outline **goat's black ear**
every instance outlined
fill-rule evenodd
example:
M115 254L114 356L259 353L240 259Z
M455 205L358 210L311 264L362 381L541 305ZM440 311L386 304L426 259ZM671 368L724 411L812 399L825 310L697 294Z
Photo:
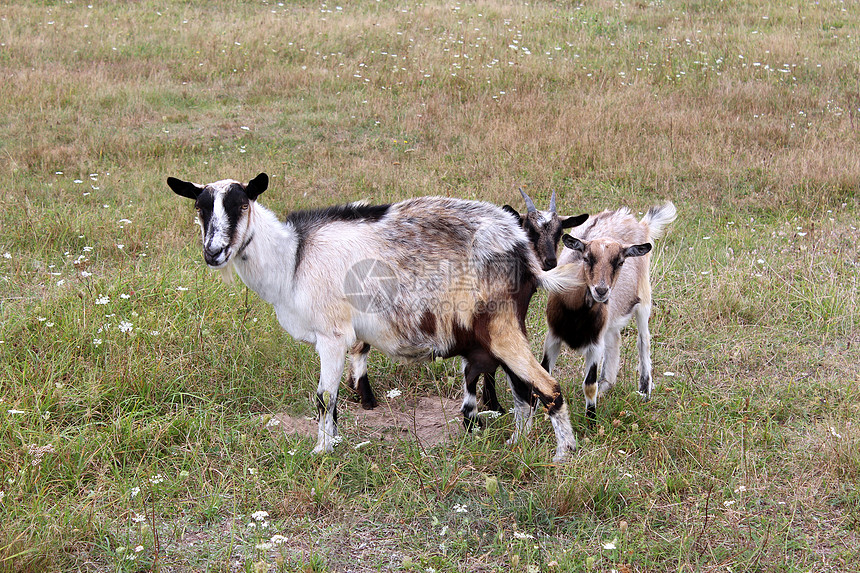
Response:
M263 172L258 175L249 182L245 189L246 194L250 200L254 200L266 190L268 186L269 178L267 174Z
M568 234L564 234L562 238L563 245L574 251L583 252L585 249L585 243L574 237Z
M641 244L635 245L628 247L624 250L624 254L625 258L643 256L651 251L652 247L651 243Z
M202 187L194 183L188 182L172 177L167 177L167 185L177 194L184 197L194 200L196 200L202 189Z
M517 220L521 222L522 221L522 217L520 213L514 208L510 205L506 204L502 206L502 209L507 212L514 216Z
M584 223L588 219L589 215L587 214L582 214L577 216L569 216L561 218L561 222L562 228L570 228L578 226Z

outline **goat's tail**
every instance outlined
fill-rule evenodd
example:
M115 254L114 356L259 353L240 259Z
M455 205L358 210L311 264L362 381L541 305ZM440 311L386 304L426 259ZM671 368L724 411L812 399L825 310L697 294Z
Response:
M666 227L676 219L677 213L675 206L672 202L667 202L662 205L651 207L642 219L641 223L647 226L649 230L649 235L651 239L656 239L662 236Z
M574 263L572 264L566 264L547 271L542 271L538 276L540 282L540 286L551 293L561 293L584 285L585 283L581 276L581 265Z

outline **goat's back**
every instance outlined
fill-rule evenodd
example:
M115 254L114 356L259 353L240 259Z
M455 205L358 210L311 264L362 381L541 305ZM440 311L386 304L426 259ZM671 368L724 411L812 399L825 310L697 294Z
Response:
M471 325L478 309L497 309L506 303L514 316L526 307L535 287L540 266L518 221L503 209L487 203L440 197L420 197L384 206L328 209L288 217L287 222L300 238L296 267L296 290L307 294L307 304L315 315L336 316L338 322L352 322L359 337L393 356L403 358L422 358L429 350L444 356L454 343L456 327Z

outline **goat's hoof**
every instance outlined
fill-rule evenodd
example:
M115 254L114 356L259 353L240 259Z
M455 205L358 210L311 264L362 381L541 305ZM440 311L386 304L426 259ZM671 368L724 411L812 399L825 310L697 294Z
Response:
M375 409L378 405L378 401L374 398L370 400L366 400L364 397L360 398L360 402L362 409L367 410L371 410Z
M602 397L612 389L614 385L603 379L598 385L598 392L597 394L598 398Z
M562 463L570 459L572 455L576 451L577 447L575 442L572 444L568 444L561 446L557 449L556 453L553 458L553 462L558 463Z
M317 455L333 453L334 447L337 444L343 439L338 436L322 441L319 441L312 451L313 454Z
M646 392L642 392L641 390L637 390L637 393L640 397L643 402L645 402L649 401L651 396L651 392L650 391Z
M473 415L468 415L464 414L463 421L464 430L468 433L476 432L482 429L481 420L477 416Z

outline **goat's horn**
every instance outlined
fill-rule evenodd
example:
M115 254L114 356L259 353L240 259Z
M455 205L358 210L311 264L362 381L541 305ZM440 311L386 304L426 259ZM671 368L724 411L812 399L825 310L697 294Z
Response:
M525 201L528 213L536 212L537 210L532 200L525 192L522 188L518 188Z
M556 192L557 191L553 190L551 197L549 208L549 209L551 213L555 213L556 211Z

